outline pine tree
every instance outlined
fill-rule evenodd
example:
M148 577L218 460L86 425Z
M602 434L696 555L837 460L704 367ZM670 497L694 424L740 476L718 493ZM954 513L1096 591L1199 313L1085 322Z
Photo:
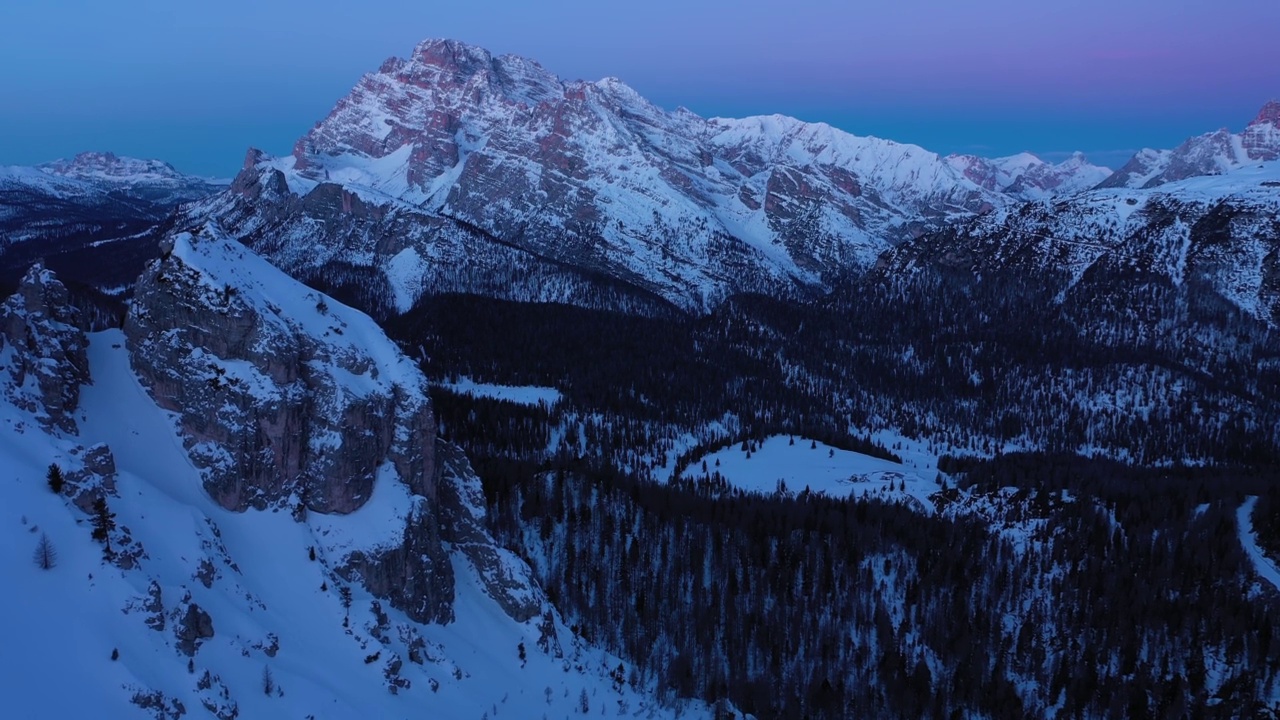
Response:
M339 587L339 593L342 605L345 612L343 626L345 627L349 627L349 612L352 602L352 597L350 588L344 584Z
M47 480L49 488L56 494L62 494L65 483L65 479L60 467L55 463L50 463L47 473Z
M275 691L275 683L269 666L264 666L261 682L262 682L262 687L265 695L269 696Z
M57 558L57 553L47 535L42 533L40 539L33 555L33 560L38 567L43 570L48 570L56 566Z
M104 498L100 497L94 501L92 522L93 526L92 538L103 544L105 557L110 558L112 551L110 545L110 535L116 529L115 514L110 511Z

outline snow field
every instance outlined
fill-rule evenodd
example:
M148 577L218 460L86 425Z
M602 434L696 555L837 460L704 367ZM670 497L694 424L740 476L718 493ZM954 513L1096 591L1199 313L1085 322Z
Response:
M739 444L703 456L695 460L682 474L682 478L693 480L718 472L734 487L753 492L774 493L782 481L791 493L808 490L834 496L851 495L906 500L926 512L932 512L934 506L929 496L941 489L937 482L937 458L931 456L919 444L908 441L896 453L905 460L901 463L836 448L807 438L776 435L765 439L754 452L744 452Z
M7 717L152 717L129 701L136 690L159 689L196 717L203 713L202 701L236 703L241 717L424 717L429 718L566 717L577 713L584 693L594 716L667 717L674 711L656 706L645 690L615 685L606 673L619 665L619 659L575 642L567 629L558 624L563 660L538 650L536 621L517 624L486 594L465 557L455 551L456 621L448 625L419 625L382 602L390 627L376 640L371 596L353 583L349 630L343 627L344 610L330 566L351 550L398 542L410 498L388 465L382 469L370 503L346 517L311 513L306 523L296 523L286 511L226 512L209 499L185 453L172 416L155 405L131 372L122 334L115 330L91 335L89 354L94 385L84 387L78 414L79 438L48 435L23 410L0 403L0 572L13 583L0 597L0 632L5 638L5 671L0 677ZM117 463L117 496L108 506L146 552L138 567L126 572L103 563L86 515L48 490L44 473L52 461L74 470L73 447L108 442ZM186 596L211 616L215 635L203 641L191 662L177 650L174 630ZM160 587L167 621L163 631L147 628L143 606L152 580ZM59 553L55 568L41 571L31 559L42 532ZM393 653L404 661L399 675L412 685L392 695L383 673ZM409 663L405 632L425 640L424 664ZM263 693L263 672L267 667L282 694ZM214 680L209 690L196 686L207 669ZM196 575L211 565L209 588ZM518 659L519 644L526 647L526 661ZM279 652L265 653L274 637Z

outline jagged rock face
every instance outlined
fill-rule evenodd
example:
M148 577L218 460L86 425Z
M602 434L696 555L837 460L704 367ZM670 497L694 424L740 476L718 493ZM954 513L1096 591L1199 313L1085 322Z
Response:
M1265 162L1280 158L1280 102L1272 101L1265 106L1243 132L1235 134L1223 129L1192 138L1173 150L1142 150L1112 176L1098 185L1102 188L1153 188L1193 177L1223 174L1252 162Z
M441 484L440 509L444 538L460 549L476 570L488 594L517 622L524 622L542 613L545 598L526 564L507 549L496 546L485 525L485 504L481 483L461 449L441 441L437 454L443 476Z
M378 468L389 461L416 495L435 501L434 420L421 375L365 317L303 288L237 244L207 236L198 239L184 234L140 277L125 327L133 368L160 406L178 412L189 455L204 474L206 491L226 509L275 506L291 498L318 512L347 514L369 499Z
M446 623L453 619L454 575L451 563L441 537L438 509L420 500L405 518L402 541L399 545L375 551L358 551L351 554L336 571L348 580L358 579L374 596L385 598L395 607L417 621Z
M350 555L338 571L348 579L357 579L375 595L388 599L393 605L420 622L447 622L453 619L453 571L445 547L457 549L474 568L484 590L514 621L524 622L546 611L545 597L526 564L508 550L495 544L485 525L485 504L480 480L459 447L437 440L438 504L432 509L419 500L406 516L402 543L376 551L358 551Z
M296 146L292 157L273 161L254 152L228 196L187 211L187 228L212 221L297 275L311 277L341 264L370 269L392 288L401 311L442 279L430 260L451 260L466 237L481 238L482 253L559 281L564 267L610 279L692 310L706 308L733 292L803 293L823 286L829 275L869 267L888 245L954 219L1009 202L1007 196L979 187L934 154L914 146L849 135L830 127L778 116L742 119L705 119L684 110L664 112L615 79L592 82L564 82L533 62L447 41L427 41L407 59L393 59L365 78ZM513 284L526 296L535 283L500 276L488 259L471 269L469 259L445 282L476 293ZM335 248L332 260L317 256L316 247ZM574 291L558 290L571 302Z
M1280 101L1271 101L1262 109L1254 120L1241 135L1241 146L1249 159L1266 161L1280 159Z
M2 386L10 402L36 415L48 427L75 434L76 427L72 413L78 405L80 388L89 378L84 318L78 309L71 306L68 291L53 274L37 264L30 269L23 278L16 293L0 305L0 366L7 370L8 379Z

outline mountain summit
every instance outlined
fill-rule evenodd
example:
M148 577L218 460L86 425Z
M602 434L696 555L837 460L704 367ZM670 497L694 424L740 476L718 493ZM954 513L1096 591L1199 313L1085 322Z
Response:
M253 153L230 196L205 205L201 217L214 214L289 271L308 278L337 262L355 263L384 277L395 306L406 310L426 287L455 282L459 273L489 273L483 284L523 297L570 300L585 271L593 282L619 283L686 308L704 308L735 292L807 292L839 274L869 268L887 247L950 222L1034 196L1071 191L1098 183L1105 170L1086 165L1030 163L999 185L976 181L954 162L914 145L848 134L830 126L777 115L740 119L704 118L686 110L665 111L619 80L563 81L534 61L449 40L427 40L405 59L391 58L361 80L296 146L291 157L272 159ZM497 269L514 265L538 273L537 283ZM446 278L426 258L457 258ZM580 277L565 281L565 267ZM328 236L317 243L316 226Z

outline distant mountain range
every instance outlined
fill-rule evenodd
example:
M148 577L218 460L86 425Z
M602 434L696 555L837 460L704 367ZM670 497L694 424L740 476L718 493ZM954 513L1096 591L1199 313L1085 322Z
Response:
M499 55L455 41L431 40L418 45L408 59L391 59L365 78L282 159L251 152L231 191L186 209L183 228L213 222L299 276L371 286L386 307L405 310L428 288L469 290L515 298L582 302L601 293L601 279L687 309L705 309L737 291L801 297L828 288L836 278L869 270L892 247L982 215L1090 191L1113 181L1110 173L1077 155L1055 166L1028 154L991 160L969 156L942 157L924 149L774 115L742 119L702 118L686 110L662 111L616 79L565 82L529 59ZM1241 141L1255 155L1280 149L1278 137L1263 131L1267 111ZM1221 163L1203 167L1203 174L1233 167Z
M1272 103L1239 135L1222 130L1189 140L1174 150L1142 150L1115 174L1076 155L1056 165L1026 153L995 160L968 155L940 156L919 147L845 132L779 115L739 119L703 118L685 110L663 111L613 77L594 82L561 80L534 61L448 40L427 40L406 59L393 58L365 77L281 159L252 150L229 189L178 173L163 163L88 153L33 169L6 169L0 179L0 192L19 195L37 217L71 196L107 222L163 215L177 202L190 200L172 226L178 231L209 225L244 241L286 270L339 293L369 309L405 311L427 291L467 290L509 298L583 303L666 303L701 311L740 291L803 298L884 263L885 252L976 218L1006 217L1028 202L1062 201L1117 187L1179 193L1170 182L1231 172L1280 156L1280 104ZM45 227L26 227L20 219L5 242L10 245ZM116 208L95 198L124 199Z
M81 262L85 248L95 243L112 243L141 233L170 215L178 204L209 196L226 188L228 183L182 174L163 161L119 157L110 153L85 152L69 160L60 160L34 167L0 167L0 282L13 283L35 259L46 258L52 267L64 269ZM92 260L99 278L113 285L130 282L141 268L140 262L126 261L129 251ZM118 260L125 260L120 272L101 276L102 265L115 266Z

